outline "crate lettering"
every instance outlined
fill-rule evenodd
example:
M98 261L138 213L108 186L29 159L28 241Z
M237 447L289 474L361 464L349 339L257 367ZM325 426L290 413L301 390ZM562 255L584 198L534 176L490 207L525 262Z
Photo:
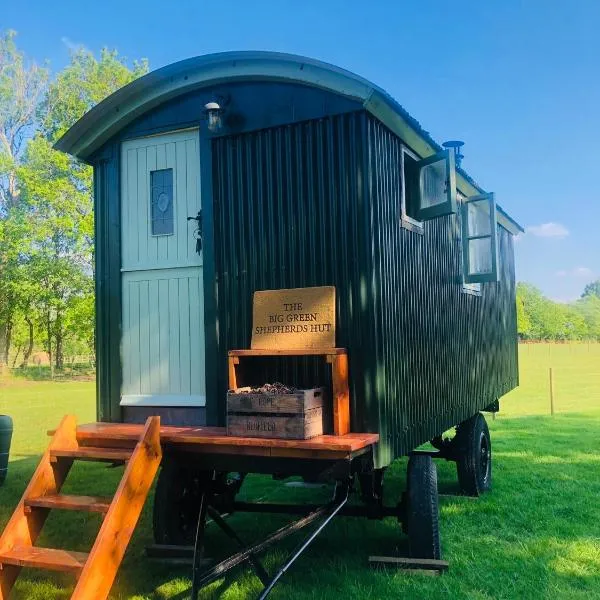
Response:
M293 439L308 439L322 434L326 431L324 415L324 390L320 388L301 390L286 394L280 393L268 394L253 392L251 388L241 389L227 394L227 435L254 437Z
M276 429L276 424L272 421L248 420L246 423L246 429L251 432L254 431L259 431L263 432L265 431L270 432L274 432Z
M273 398L265 395L266 396L260 397L258 399L258 403L259 407L263 408L266 407L272 407L273 405Z

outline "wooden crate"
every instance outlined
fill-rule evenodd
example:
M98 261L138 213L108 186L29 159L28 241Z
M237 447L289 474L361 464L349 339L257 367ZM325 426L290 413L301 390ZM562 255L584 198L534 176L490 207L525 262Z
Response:
M307 439L324 434L324 393L323 388L316 388L287 394L235 393L229 392L227 398L227 434L234 436L293 439Z

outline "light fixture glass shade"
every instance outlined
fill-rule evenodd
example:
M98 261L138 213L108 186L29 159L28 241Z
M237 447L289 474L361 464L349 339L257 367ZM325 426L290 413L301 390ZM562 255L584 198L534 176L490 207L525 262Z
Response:
M207 118L207 126L210 131L215 132L220 130L222 126L222 110L219 104L215 102L210 102L205 105L205 107Z

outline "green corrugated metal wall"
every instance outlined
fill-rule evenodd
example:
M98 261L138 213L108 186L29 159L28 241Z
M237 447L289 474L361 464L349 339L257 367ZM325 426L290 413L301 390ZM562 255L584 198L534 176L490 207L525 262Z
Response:
M400 227L400 140L363 111L217 139L212 142L218 330L218 389L222 398L226 387L225 355L228 349L249 347L251 328L251 301L254 290L335 284L337 292L337 345L349 348L353 431L378 431L382 435L376 464L381 466L490 404L517 384L516 319L512 236L500 227L501 283L484 285L482 297L465 294L460 283L460 248L458 216L454 215L425 223L424 236ZM309 359L296 361L291 367L265 365L264 378L280 378L298 385L313 385L326 377L326 368ZM225 410L221 406L219 413L222 422Z
M425 223L423 236L399 227L401 212L400 140L374 119L369 119L367 136L371 230L370 250L374 266L371 279L376 352L372 359L376 363L377 378L376 385L380 408L380 460L387 462L476 413L517 385L517 343L513 243L512 235L499 226L500 283L484 284L480 297L463 292L461 283L461 251L459 214L443 217Z
M368 241L368 209L364 151L360 142L366 134L366 118L365 114L350 114L220 139L213 141L213 185L215 232L215 252L218 298L218 356L225 356L227 349L250 347L252 294L256 290L325 285L336 285L338 344L350 348L362 346L367 352L350 355L352 372L363 373L362 377L354 379L353 399L361 397L361 402L354 404L353 417L354 427L362 427L370 419L370 429L377 430L377 418L371 415L376 408L374 397L367 381L370 364L365 359L372 350L373 329L369 311L370 301L366 282L369 270ZM292 380L298 385L312 386L326 376L320 361L297 359L291 372L283 373L274 366L265 377ZM224 361L219 361L219 389L226 387Z

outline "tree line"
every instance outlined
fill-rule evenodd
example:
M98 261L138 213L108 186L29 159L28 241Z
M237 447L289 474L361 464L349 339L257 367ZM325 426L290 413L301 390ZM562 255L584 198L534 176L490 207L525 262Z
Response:
M587 285L582 293L581 298L574 302L567 304L555 302L544 296L541 291L531 284L521 282L517 284L517 316L519 337L524 340L548 341L587 340L600 341L600 279Z
M104 98L148 70L147 61L135 62L130 68L116 51L103 50L98 60L89 50L81 48L71 53L69 65L53 76L48 68L27 60L18 48L14 31L0 32L0 367L12 358L12 366L27 366L35 347L42 348L49 355L51 364L60 369L63 365L65 354L94 354L94 327L93 268L94 262L92 176L91 168L53 149L52 145L81 116Z

